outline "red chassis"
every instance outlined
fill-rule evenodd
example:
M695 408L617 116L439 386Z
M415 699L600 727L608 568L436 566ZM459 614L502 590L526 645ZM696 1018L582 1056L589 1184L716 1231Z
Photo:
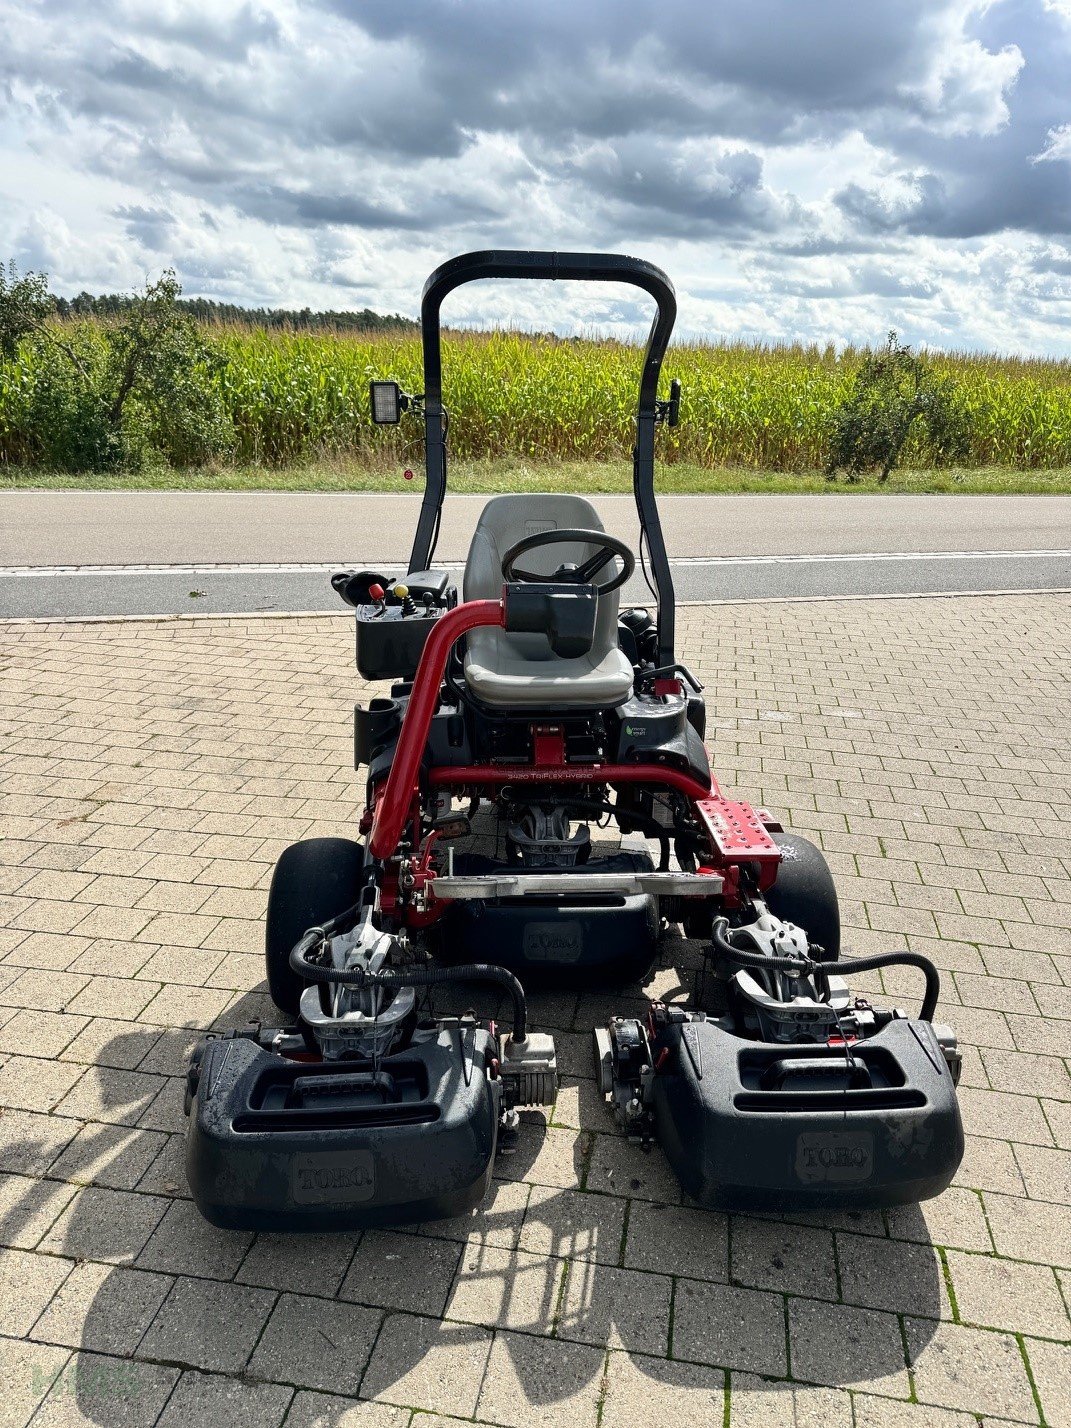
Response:
M663 764L566 763L561 728L546 719L539 721L533 738L535 758L531 765L487 764L431 768L426 778L429 788L464 790L471 794L491 791L506 784L600 784L612 787L640 784L677 791L690 800L697 825L705 832L710 848L698 871L719 875L723 881L722 898L730 906L737 893L741 864L755 866L761 890L773 884L781 854L770 833L781 829L764 812L724 797L713 777L708 788L686 772ZM465 602L439 616L424 646L400 732L395 757L387 778L373 789L369 846L373 857L384 864L395 857L407 826L416 829L414 873L425 888L435 880L430 863L431 841L420 842L420 771L431 723L437 707L448 657L457 639L480 626L506 627L506 599ZM433 919L445 904L432 899L429 907L412 919L423 924Z

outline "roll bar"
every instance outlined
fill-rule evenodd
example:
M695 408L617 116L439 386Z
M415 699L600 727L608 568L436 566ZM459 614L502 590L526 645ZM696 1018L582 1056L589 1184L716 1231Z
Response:
M658 666L665 667L675 663L675 599L670 569L654 493L654 444L659 374L676 316L676 300L673 285L663 271L647 261L622 255L512 250L486 250L457 256L433 270L423 289L421 308L424 391L426 485L408 571L426 570L431 565L447 480L446 435L442 391L440 308L445 297L463 283L492 278L619 282L638 287L655 298L657 309L645 347L638 402L636 440L633 455L633 484L642 537L646 542L658 600Z

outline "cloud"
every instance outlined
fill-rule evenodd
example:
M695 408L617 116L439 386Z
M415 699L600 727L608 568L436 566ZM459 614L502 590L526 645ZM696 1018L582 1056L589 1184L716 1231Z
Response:
M374 305L413 313L425 272L452 252L483 246L637 249L673 271L687 331L844 340L878 337L891 322L945 344L1000 341L1035 350L1071 347L1054 314L1067 317L1060 239L1071 231L1070 3L1066 0L754 0L666 0L656 9L633 0L542 0L537 7L492 0L112 0L10 0L0 18L0 250L46 263L60 289L124 285L173 262L189 290L246 302ZM604 290L581 294L527 285L495 293L463 289L451 299L454 320L503 319L542 327L586 324L624 332L643 324L641 308Z
M1071 160L1071 122L1054 127L1048 131L1044 149L1032 158L1032 162L1039 163L1048 161Z
M123 222L129 234L144 247L156 252L166 251L173 237L175 222L173 214L165 208L122 203L112 210L112 215Z

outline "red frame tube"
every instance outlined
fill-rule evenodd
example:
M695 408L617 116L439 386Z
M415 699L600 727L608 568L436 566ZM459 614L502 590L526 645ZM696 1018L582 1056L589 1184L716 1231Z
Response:
M562 784L646 784L675 789L693 802L697 817L710 836L714 859L720 866L743 861L759 861L762 886L768 886L775 876L781 852L769 835L761 816L749 806L724 799L713 777L708 787L683 770L660 764L604 763L588 765L538 762L531 765L479 765L432 768L427 778L431 787L472 787L527 783ZM449 654L457 639L474 628L506 626L505 599L466 602L438 617L427 639L417 669L391 769L376 797L369 844L373 857L384 861L395 854L408 818L413 817L421 765Z
M374 858L385 859L394 855L409 815L432 719L438 704L442 680L450 651L457 640L472 629L483 627L505 627L505 603L500 599L466 602L443 614L436 620L424 646L400 732L394 762L376 803L369 845Z
M519 783L566 783L655 784L673 788L695 801L718 795L717 785L712 781L708 788L682 770L660 765L601 763L588 765L535 766L523 765L482 765L437 767L429 770L429 783L434 787L461 787L473 785L501 785Z

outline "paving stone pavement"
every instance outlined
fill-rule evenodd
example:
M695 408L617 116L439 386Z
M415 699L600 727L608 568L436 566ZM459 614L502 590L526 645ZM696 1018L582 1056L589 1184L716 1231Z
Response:
M1018 596L682 608L679 646L706 684L714 764L725 786L772 808L823 846L838 879L850 947L862 953L910 941L943 969L943 1008L966 1047L962 1101L969 1147L955 1186L933 1203L896 1212L772 1218L715 1215L685 1204L664 1162L621 1143L595 1093L587 1034L613 1000L592 995L535 998L535 1019L556 1032L565 1077L551 1121L526 1115L519 1153L502 1161L488 1202L469 1218L407 1230L298 1239L220 1233L201 1222L187 1197L182 1164L181 1069L199 1029L264 1015L261 916L274 859L296 837L352 832L361 788L351 766L350 706L364 694L352 666L352 631L345 617L0 625L0 1426L94 1424L115 1428L246 1422L253 1428L437 1428L458 1420L497 1425L848 1425L865 1428L1071 1422L1071 599ZM697 949L669 941L652 983L666 996L686 983ZM891 981L886 991L916 996L908 980Z

